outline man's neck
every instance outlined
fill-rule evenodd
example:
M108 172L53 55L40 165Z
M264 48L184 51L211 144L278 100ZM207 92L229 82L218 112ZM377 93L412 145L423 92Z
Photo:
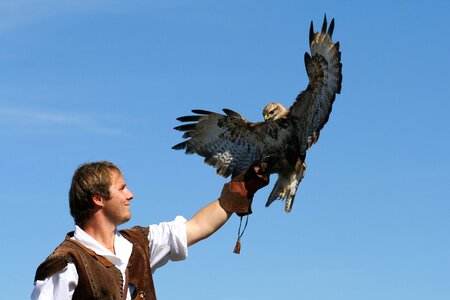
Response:
M111 252L115 253L114 245L115 233L116 227L112 224L108 222L104 222L95 218L92 218L86 222L81 228L89 235L106 248L110 250Z

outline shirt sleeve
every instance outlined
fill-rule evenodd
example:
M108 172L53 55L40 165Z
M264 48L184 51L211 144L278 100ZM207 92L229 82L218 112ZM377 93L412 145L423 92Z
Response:
M164 222L154 225L149 225L150 257L150 264L153 272L158 268L166 264L169 260L176 261L185 259L188 255L188 250L186 232L186 219L178 215L172 222Z
M44 280L37 280L36 282L31 296L31 300L58 299L72 299L73 294L76 287L78 283L78 274L75 265L72 263L68 263L68 265L61 271L49 277Z

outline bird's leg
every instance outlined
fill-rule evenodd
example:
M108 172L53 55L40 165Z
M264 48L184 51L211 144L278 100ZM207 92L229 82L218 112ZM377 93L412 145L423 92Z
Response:
M277 158L271 155L272 156L267 156L262 160L260 164L261 172L268 174L277 173L280 168L275 162L276 162Z

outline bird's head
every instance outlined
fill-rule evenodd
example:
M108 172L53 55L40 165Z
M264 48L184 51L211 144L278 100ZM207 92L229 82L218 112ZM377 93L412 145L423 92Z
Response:
M279 103L273 102L266 105L263 110L263 114L264 120L276 120L281 118L285 118L289 112L287 108L281 104Z

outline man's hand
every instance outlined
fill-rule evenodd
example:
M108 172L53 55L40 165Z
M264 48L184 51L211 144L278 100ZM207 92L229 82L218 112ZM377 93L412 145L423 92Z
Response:
M247 215L252 213L251 204L255 193L261 188L269 184L269 174L265 173L260 166L252 166L247 170L232 178L232 180L224 185L219 201L222 208L229 213L235 212L237 215L242 216Z

